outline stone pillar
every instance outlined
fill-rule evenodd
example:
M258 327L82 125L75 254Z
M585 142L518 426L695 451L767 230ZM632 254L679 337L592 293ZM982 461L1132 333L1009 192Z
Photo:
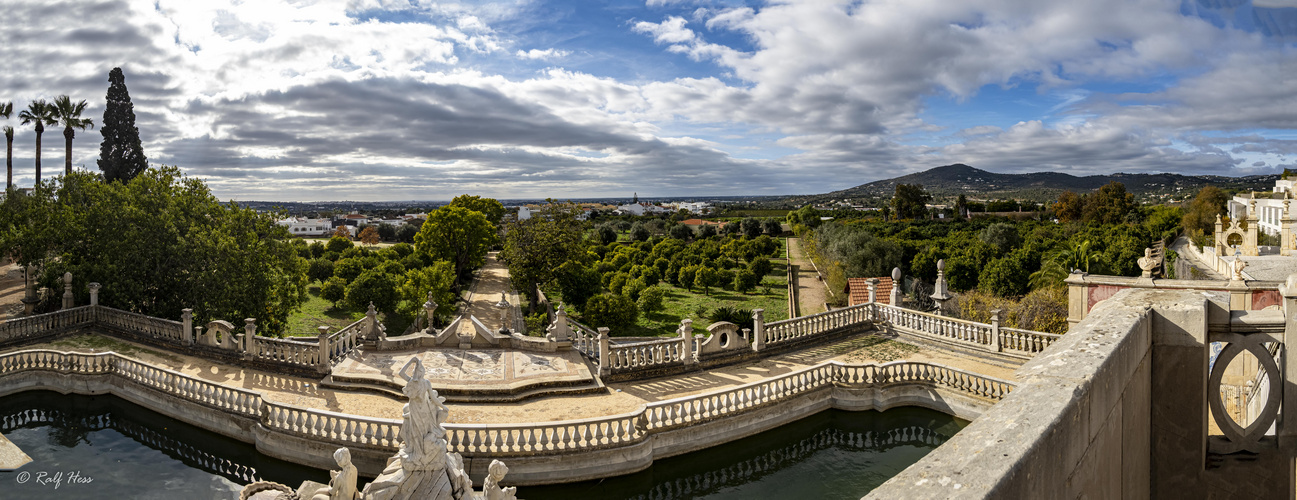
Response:
M947 282L944 277L944 270L945 268L944 259L940 259L937 263L938 272L934 288L934 293L930 296L936 303L936 309L935 314L942 315L944 311L944 304L954 296L949 293Z
M255 339L256 331L255 318L245 318L245 329L243 350L252 357L256 357L259 353L256 350L256 344Z
M1290 354L1294 352L1293 346L1297 346L1297 273L1289 276L1284 284L1279 287L1279 291L1283 297L1283 310L1285 315L1284 348L1280 368L1285 375L1283 393L1283 400L1287 402L1297 402L1297 357ZM1276 427L1276 432L1281 450L1289 450L1297 449L1297 412L1286 411L1286 408L1281 408ZM1293 414L1293 418L1286 417ZM1272 384L1277 382L1272 380Z
M555 313L555 320L547 330L546 336L548 340L556 342L565 342L570 340L572 333L563 304L560 304Z
M1068 318L1069 328L1077 324L1087 316L1088 312L1088 298L1089 288L1086 283L1086 278L1087 274L1079 270L1073 270L1064 281L1068 287Z
M1294 249L1292 239L1292 221L1289 196L1286 191L1285 197L1281 214L1280 224L1281 228L1280 235L1280 255L1287 256L1291 254Z
M194 342L194 333L192 309L190 308L182 309L182 345L187 346L192 346ZM92 303L94 300L92 297Z
M1254 199L1249 202L1246 219L1247 223L1246 235L1242 247L1243 255L1248 256L1259 256L1258 239L1259 221L1257 213L1255 200Z
M433 329L434 321L434 314L438 304L433 299L433 292L430 291L427 296L427 300L423 305L425 311L427 322L427 331L435 333Z
M995 309L991 311L991 330L990 349L995 352L1001 352L1002 350L1000 339L1000 316L1003 310L999 309Z
M764 347L765 340L764 329L764 309L758 308L752 311L754 323L753 335L754 335L750 341L754 351L760 352Z
M325 325L317 326L318 334L317 333L318 344L318 360L317 369L323 374L328 374L331 370L331 361L329 339L329 327Z
M609 329L606 327L599 327L598 332L599 365L598 372L601 377L609 374L611 363L609 359Z
M892 276L893 281L889 304L895 307L901 307L902 303L901 282L902 274L900 269L897 267L893 269Z
M686 365L695 363L697 362L692 329L692 320L688 318L681 320L681 324L677 331L680 337L683 351L682 357Z
M376 309L373 303L371 302L368 307L366 314L368 321L369 328L365 336L365 340L374 340L382 336L381 328L379 328Z
M92 282L87 285L88 290L90 295L90 305L94 306L98 306L98 295L101 288L100 284L96 282Z
M72 282L73 280L71 272L65 272L63 276L63 287L64 291L62 299L62 309L69 309L74 307L74 296L72 290Z
M1226 244L1222 241L1223 235L1223 222L1220 214L1217 214L1215 218L1213 242L1212 243L1212 255L1221 256L1224 254L1219 250Z

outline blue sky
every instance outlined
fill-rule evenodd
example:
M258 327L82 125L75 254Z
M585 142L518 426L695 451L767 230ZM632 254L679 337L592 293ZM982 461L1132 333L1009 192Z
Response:
M268 200L447 199L463 192L498 197L674 196L820 193L957 162L996 172L1060 171L1081 175L1122 172L1246 175L1279 172L1297 157L1297 0L932 0L753 2L696 0L435 2L421 0L215 1L145 0L7 1L5 30L0 30L0 59L10 62L0 78L0 99L23 109L29 101L64 94L89 101L87 115L99 122L110 68L124 68L148 158L205 179L221 198ZM32 185L35 139L31 126L15 126L15 178L20 186ZM84 130L74 142L73 164L94 170L100 134ZM58 173L63 161L62 136L55 130L45 135L43 171Z

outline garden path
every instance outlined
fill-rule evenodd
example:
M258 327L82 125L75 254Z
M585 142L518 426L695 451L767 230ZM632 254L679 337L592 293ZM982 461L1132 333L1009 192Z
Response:
M519 304L517 295L514 293L507 265L498 259L498 252L489 252L486 257L485 263L477 272L468 297L467 313L475 317L489 329L496 332L502 325L502 315L505 311L496 305L501 301L502 295L511 305L513 310L509 312L510 324ZM469 321L461 322L459 334L470 336L473 332L473 326Z
M799 238L787 238L787 244L789 263L799 266L798 283L800 316L805 316L825 311L825 305L828 294L827 283L822 279L809 259L803 252Z

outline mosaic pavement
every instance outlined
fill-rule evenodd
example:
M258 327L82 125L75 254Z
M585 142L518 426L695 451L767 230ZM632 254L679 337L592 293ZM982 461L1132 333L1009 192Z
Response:
M426 370L427 376L435 388L514 389L534 385L560 383L576 383L594 381L591 373L577 351L549 353L525 352L497 349L433 349L418 351L377 352L365 353L358 358L348 358L334 368L333 375L356 379L376 379L400 386L405 382L396 374L412 357L418 356Z

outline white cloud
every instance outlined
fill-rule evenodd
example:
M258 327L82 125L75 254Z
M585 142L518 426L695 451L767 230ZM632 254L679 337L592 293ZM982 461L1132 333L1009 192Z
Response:
M566 57L572 53L569 51L559 50L551 48L546 50L532 49L528 51L518 50L515 54L519 59L542 60L548 60Z

